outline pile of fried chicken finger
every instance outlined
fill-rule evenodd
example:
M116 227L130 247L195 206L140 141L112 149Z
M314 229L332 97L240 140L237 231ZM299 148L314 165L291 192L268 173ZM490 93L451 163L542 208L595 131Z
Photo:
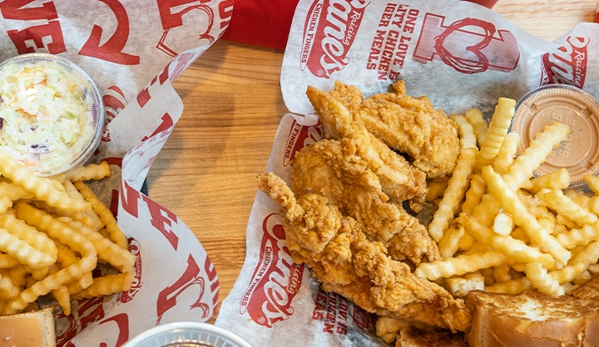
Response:
M323 289L343 296L369 312L453 331L464 331L470 324L471 316L463 300L454 298L446 289L424 278L415 277L413 270L418 264L440 259L439 249L425 227L408 211L417 212L421 210L427 191L427 179L439 179L451 174L460 151L457 125L440 110L436 110L426 96L414 98L406 94L405 83L401 80L392 84L391 91L365 98L357 88L337 81L332 91L326 92L308 86L307 95L322 123L325 138L304 148L295 154L290 173L290 188L283 179L270 172L258 176L258 187L279 204L288 247L295 262L307 264Z

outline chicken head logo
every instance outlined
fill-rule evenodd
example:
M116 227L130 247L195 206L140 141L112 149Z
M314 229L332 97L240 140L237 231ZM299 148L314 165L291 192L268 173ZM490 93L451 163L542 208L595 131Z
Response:
M512 33L506 30L497 30L492 23L473 18L466 18L454 22L448 25L444 23L444 17L428 13L425 17L421 34L414 55L414 59L424 64L437 58L460 73L471 74L483 72L489 70L508 72L514 70L519 60L519 52L516 39Z

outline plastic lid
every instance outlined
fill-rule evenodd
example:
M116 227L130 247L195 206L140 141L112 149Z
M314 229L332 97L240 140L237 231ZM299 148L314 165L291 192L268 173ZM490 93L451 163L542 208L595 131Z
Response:
M251 345L241 338L229 331L211 324L195 322L175 322L154 327L138 335L121 346L124 347L223 347L251 347Z
M8 154L29 168L39 176L51 176L62 173L82 165L95 151L101 139L104 125L104 108L99 92L90 77L80 68L66 59L49 54L33 53L13 57L0 64L0 117L1 121L0 136L0 147Z
M512 123L512 130L520 134L522 138L520 152L524 149L546 125L554 121L562 122L570 126L572 133L535 172L535 175L539 176L565 167L569 171L571 179L571 186L584 185L583 176L587 174L597 175L599 171L599 103L588 93L578 88L567 85L545 85L531 91L525 95L518 101Z

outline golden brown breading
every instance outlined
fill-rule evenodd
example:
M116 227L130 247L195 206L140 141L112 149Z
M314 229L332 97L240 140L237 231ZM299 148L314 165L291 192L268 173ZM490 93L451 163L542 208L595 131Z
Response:
M361 224L362 231L372 240L379 241L389 248L390 255L399 260L408 259L416 265L423 260L432 261L440 257L437 247L424 226L420 224L416 218L408 214L400 204L394 204L382 190L378 177L369 168L368 163L357 155L359 143L351 139L342 139L341 141L331 140L321 140L297 152L291 167L291 189L298 196L313 193L324 195L338 208L343 215L351 217Z
M435 111L427 98L414 99L405 95L405 86L399 82L394 85L394 93L379 94L365 100L358 89L338 83L334 91L327 93L308 86L307 94L319 117L324 129L325 139L311 144L297 152L291 164L290 175L291 189L282 179L271 173L258 176L258 186L280 205L280 212L286 235L286 244L294 261L308 265L323 290L340 294L369 312L455 331L463 331L470 325L471 315L461 299L455 299L444 288L424 278L418 278L412 272L412 266L440 258L439 250L424 226L404 209L404 201L414 211L419 212L427 192L425 172L414 165L420 165L432 178L450 173L455 164L459 143L456 129L442 112ZM414 166L390 147L394 144L402 151L413 156ZM398 133L395 137L385 136L385 132ZM402 125L404 130L393 128ZM377 131L375 125L385 131ZM374 133L382 135L380 140ZM372 127L364 126L370 122Z
M429 99L425 96L414 98L406 95L405 85L404 81L397 81L392 86L394 92L377 94L365 99L356 87L347 85L337 81L334 88L330 93L335 99L339 101L356 117L361 119L366 129L390 147L413 158L412 164L426 173L428 178L442 177L450 174L455 164L459 151L459 143L457 125L440 110L435 110Z
M379 178L383 191L391 198L400 201L410 200L410 206L414 211L419 211L426 195L426 176L423 171L409 164L406 159L392 150L385 144L366 129L362 121L351 113L345 106L331 95L310 86L307 91L308 97L317 112L323 126L326 138L337 139L347 138L357 141L356 154L368 163L370 168Z
M470 315L461 299L455 299L444 289L436 284L425 279L414 276L407 264L393 259L387 253L386 247L381 242L369 240L362 229L362 225L351 217L343 215L330 198L315 192L296 197L282 179L271 173L258 176L258 187L279 203L284 228L286 232L286 242L294 261L299 263L304 262L312 269L313 276L322 283L322 289L340 294L369 312L391 316L458 331L466 329L470 321Z

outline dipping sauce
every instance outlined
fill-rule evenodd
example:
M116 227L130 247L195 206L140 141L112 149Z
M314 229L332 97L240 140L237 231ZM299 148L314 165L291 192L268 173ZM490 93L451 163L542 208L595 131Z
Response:
M572 132L566 141L562 142L561 146L554 150L553 154L535 171L535 175L539 176L565 167L571 175L571 187L576 188L585 187L583 176L587 174L597 175L599 171L599 104L593 96L579 88L567 85L545 85L531 91L522 97L517 103L511 130L520 134L522 138L520 153L545 126L553 121L561 122L570 126Z
M92 80L83 71L68 60L53 55L36 53L14 57L0 64L0 145L5 152L41 176L52 176L78 167L88 159L98 146L104 126L104 109L99 93Z

